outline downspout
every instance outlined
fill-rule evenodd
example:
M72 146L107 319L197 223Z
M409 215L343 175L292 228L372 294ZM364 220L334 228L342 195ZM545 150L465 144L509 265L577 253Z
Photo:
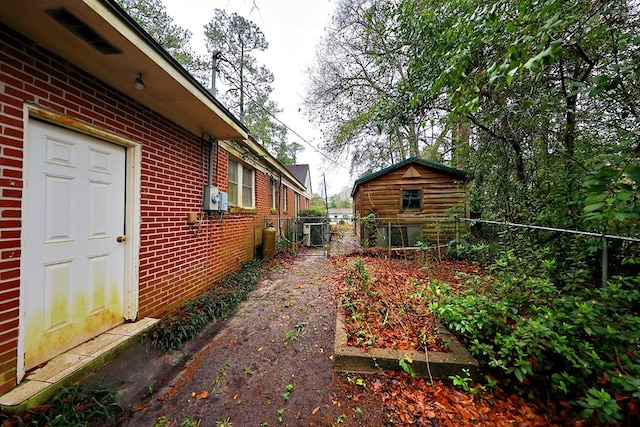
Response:
M277 211L278 225L280 229L281 234L282 233L281 214L281 194L282 178L282 174L279 170L279 176L277 192Z
M210 137L209 140L209 150L208 163L207 184L209 186L213 185L213 165L214 147L215 141L214 139ZM216 175L217 173L217 167L216 169Z
M215 180L216 187L218 184L219 164L219 145L217 140L215 140L216 158Z

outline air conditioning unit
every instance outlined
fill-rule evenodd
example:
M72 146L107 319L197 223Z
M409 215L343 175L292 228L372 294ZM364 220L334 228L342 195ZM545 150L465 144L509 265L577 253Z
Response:
M303 226L303 246L323 246L324 244L323 232L325 224L321 223L304 223Z

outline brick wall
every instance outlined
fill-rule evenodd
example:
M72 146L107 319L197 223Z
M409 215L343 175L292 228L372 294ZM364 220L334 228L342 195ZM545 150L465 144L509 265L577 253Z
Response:
M262 217L270 214L269 179L262 172L256 171L256 212L210 217L201 211L203 186L206 182L207 148L200 139L57 57L31 43L0 24L0 207L0 394L17 384L16 374L20 281L20 268L31 268L21 257L20 246L24 122L23 103L28 101L90 124L96 127L120 134L142 144L141 221L141 239L139 277L139 317L160 315L201 292L206 286L250 260L261 240ZM214 180L223 192L227 190L227 168L221 166ZM199 228L187 225L188 212L198 212L202 220ZM227 154L222 148L218 152L220 165L227 165Z

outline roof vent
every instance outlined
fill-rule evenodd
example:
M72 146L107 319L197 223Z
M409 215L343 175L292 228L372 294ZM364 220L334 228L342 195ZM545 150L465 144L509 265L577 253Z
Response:
M122 53L122 51L111 44L86 24L64 8L56 8L54 9L46 9L45 13L51 17L72 33L79 37L104 55Z
M421 174L412 166L410 166L406 171L403 176L403 178L421 178Z

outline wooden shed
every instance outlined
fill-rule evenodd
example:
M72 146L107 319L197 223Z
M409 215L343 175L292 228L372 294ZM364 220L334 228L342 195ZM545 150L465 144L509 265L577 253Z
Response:
M355 182L352 192L354 216L357 220L356 232L363 244L385 246L414 246L417 241L428 242L441 242L454 236L456 225L455 216L462 218L469 218L469 200L468 185L471 177L469 173L420 158L413 157L359 179ZM463 228L467 222L458 222Z

